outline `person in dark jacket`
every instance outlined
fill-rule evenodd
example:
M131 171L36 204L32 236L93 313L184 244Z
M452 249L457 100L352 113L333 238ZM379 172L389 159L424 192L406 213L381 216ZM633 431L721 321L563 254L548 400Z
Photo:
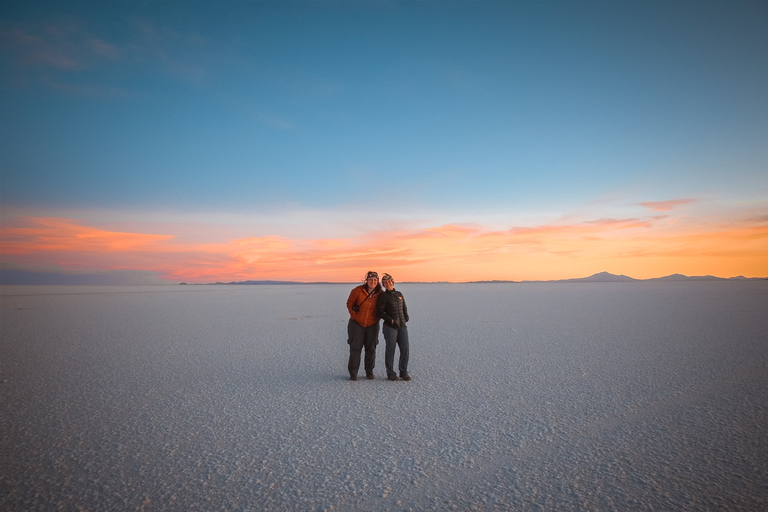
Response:
M408 373L409 351L409 345L408 332L406 324L409 320L407 306L402 293L394 289L394 279L388 274L383 274L382 281L386 291L378 298L377 313L384 321L383 332L386 344L385 353L385 363L388 379L392 381L403 380L408 381L412 380ZM400 353L398 370L399 378L393 367L395 350L398 345Z
M357 380L357 374L360 366L361 352L365 347L365 358L364 363L367 379L375 379L373 372L375 364L375 350L378 343L379 325L380 318L377 313L377 301L383 290L379 282L379 277L377 273L371 271L367 273L365 283L354 288L350 294L346 304L350 317L348 324L348 343L350 351L348 366L350 380Z

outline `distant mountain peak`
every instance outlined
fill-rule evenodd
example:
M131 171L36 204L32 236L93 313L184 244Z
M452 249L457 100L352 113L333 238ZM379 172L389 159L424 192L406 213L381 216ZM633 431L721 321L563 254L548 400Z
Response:
M610 272L603 271L584 278L568 279L564 281L571 282L626 282L637 281L633 278L625 275L617 275L609 273Z
M691 279L687 276L679 273L675 273L673 274L656 278L646 279L649 281L678 281Z

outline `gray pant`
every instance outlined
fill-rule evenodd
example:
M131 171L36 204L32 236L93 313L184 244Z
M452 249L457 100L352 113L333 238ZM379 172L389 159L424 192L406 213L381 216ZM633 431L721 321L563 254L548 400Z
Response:
M408 373L409 351L409 340L407 327L403 326L398 330L384 324L383 329L383 334L386 342L385 355L385 364L388 377L389 376L397 375L393 369L396 344L399 348L400 353L399 362L399 373L401 377Z
M350 349L350 353L348 365L348 370L351 376L356 376L359 370L362 349L365 348L365 354L364 367L367 374L372 373L375 366L375 350L378 343L379 323L367 327L363 327L355 321L350 319L348 325L348 342Z

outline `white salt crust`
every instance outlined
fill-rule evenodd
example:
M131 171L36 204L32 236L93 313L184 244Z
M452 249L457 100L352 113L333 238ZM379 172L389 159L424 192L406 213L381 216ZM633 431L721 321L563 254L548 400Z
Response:
M768 281L666 283L401 284L410 311L411 382L388 382L383 367L383 337L377 353L376 380L348 381L345 301L353 285L60 287L3 287L0 305L0 510L295 510L320 511L471 510L767 510L768 501Z

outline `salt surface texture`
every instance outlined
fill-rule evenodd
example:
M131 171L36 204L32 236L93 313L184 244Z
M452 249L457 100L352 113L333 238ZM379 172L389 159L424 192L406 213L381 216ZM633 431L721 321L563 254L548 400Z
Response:
M383 339L378 349L376 380L348 381L345 302L352 285L95 287L6 287L2 289L2 341L0 345L0 509L5 510L455 510L767 510L768 498L768 281L748 282L508 284L401 284L410 311L411 382L387 382L383 368Z

